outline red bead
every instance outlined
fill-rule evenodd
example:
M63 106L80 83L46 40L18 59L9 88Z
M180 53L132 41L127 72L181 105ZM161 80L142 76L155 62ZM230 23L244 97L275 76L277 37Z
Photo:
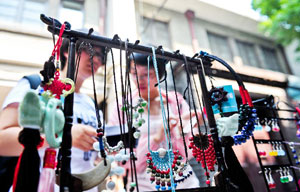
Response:
M175 164L172 164L172 168L175 168Z
M192 136L188 139L191 141L193 141L193 137Z
M169 168L166 172L166 174L169 174L170 173L170 169Z
M154 165L152 169L156 170L156 165L155 167Z
M156 181L156 185L160 185L160 181L158 181L160 180Z
M179 176L183 176L183 173L181 172L179 172Z
M153 181L155 180L155 177L151 177L150 180Z
M98 134L97 132L97 137L102 137L103 136L103 132L99 132Z
M174 155L177 155L178 153L178 151L174 151Z
M210 180L206 180L206 184L209 185L210 185Z
M149 157L150 156L150 152L149 151L146 155Z
M205 176L209 176L209 172L205 172Z

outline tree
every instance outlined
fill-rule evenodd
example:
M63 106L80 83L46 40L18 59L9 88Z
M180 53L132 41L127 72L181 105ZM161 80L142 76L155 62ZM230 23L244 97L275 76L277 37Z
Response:
M298 44L295 51L300 53L300 0L252 0L252 6L254 10L259 11L261 15L265 18L260 25L267 35L275 37L280 44L286 45L290 44L294 40L296 40Z

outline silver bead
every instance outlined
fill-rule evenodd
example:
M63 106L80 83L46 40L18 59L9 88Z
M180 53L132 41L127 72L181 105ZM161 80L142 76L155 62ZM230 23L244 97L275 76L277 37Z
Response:
M109 181L108 183L107 181L106 187L107 189L112 190L115 188L115 182L111 181Z

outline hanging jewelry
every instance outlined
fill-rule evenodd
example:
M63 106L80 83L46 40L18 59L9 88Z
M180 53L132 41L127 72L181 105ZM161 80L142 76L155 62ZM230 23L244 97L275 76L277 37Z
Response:
M276 150L273 142L271 142L271 146L272 148L270 152L269 151L269 156L278 156L278 152Z
M267 156L266 157L267 154L265 150L258 150L259 156L262 158L266 158Z
M157 190L166 190L166 189L170 190L175 191L176 185L173 175L177 172L179 172L182 170L177 166L180 166L182 157L178 155L178 151L172 151L172 145L170 136L167 132L166 117L164 109L163 98L162 100L160 84L158 83L158 87L160 99L160 104L162 112L164 131L168 148L168 150L161 148L156 151L152 151L150 148L150 87L150 79L149 75L150 65L150 55L148 58L148 149L150 151L146 154L147 158L147 163L148 167L147 169L147 173L151 173L151 177L150 179L152 183L155 181ZM155 50L152 46L152 52L153 54L152 59L155 72L157 81L159 83L159 78L156 60L155 54ZM167 189L166 184L168 187Z
M147 103L144 99L140 97L136 105L132 106L133 111L133 118L134 120L133 127L137 129L134 133L133 135L135 139L139 139L140 135L140 130L138 130L145 122L145 120L143 118L143 114L145 111L146 106L147 108Z
M210 135L204 135L202 136L197 135L190 137L190 143L189 148L192 149L193 155L196 159L197 162L201 163L202 167L205 168L205 163L206 161L207 166L210 171L214 171L214 166L216 162L215 151L214 152L213 141ZM202 143L203 147L201 147L200 140L199 142L201 136L202 138ZM202 154L205 153L205 155ZM205 158L205 162L204 161Z
M246 142L246 140L250 138L253 134L254 129L256 122L257 115L256 110L255 108L251 107L247 104L243 104L242 106L241 104L239 111L240 114L239 119L239 129L241 132L241 134L233 136L235 145L238 145Z
M269 119L265 118L265 127L264 128L266 132L270 132L272 129L270 126L268 122L268 120Z
M280 130L278 123L278 120L274 118L272 121L272 131L277 132L281 131Z
M278 151L278 155L281 156L285 156L286 154L282 147L282 143L277 144L279 145L278 149L279 147Z
M292 182L294 179L292 175L291 175L289 171L289 167L285 168L287 169L286 173L287 171L287 175L289 182Z
M293 157L297 166L298 164L299 166L300 162L298 160L298 156L296 151L295 148L294 142L290 142L289 145L290 148L292 153L293 153Z
M267 156L267 154L265 150L259 149L258 152L260 157L262 158L266 158ZM258 143L256 144L264 144L262 143L256 142Z
M197 122L199 134L195 136L193 133L193 127L191 118L191 110L190 113L190 117L191 131L193 138L193 142L196 148L200 149L201 150L205 149L203 154L200 153L200 158L198 154L198 158L202 163L202 167L205 169L206 183L209 187L210 185L210 179L209 170L212 171L214 170L214 164L216 164L216 159L214 150L213 146L213 142L211 137L208 133L203 110L203 106L200 100L200 98L194 75L192 75L192 79L194 83L196 92L197 93L198 103L199 104L205 129L205 135L201 135L200 124L197 113L196 114L195 113ZM190 96L191 94L193 103L194 109L196 112L196 107L193 96L193 92L191 88L190 74L188 64L185 55L183 55L185 64L185 69L187 73L187 77L188 85L187 89L188 93L188 98L189 102L190 100L189 94ZM221 91L222 96L218 98L221 98L228 94L223 91ZM200 57L200 61L202 69L204 69L203 63L201 58ZM222 111L220 105L219 106L220 110L220 114L222 115ZM188 105L191 105L190 101ZM213 85L212 80L211 83ZM194 150L194 152L196 151L198 150ZM215 95L216 96L219 94ZM192 147L193 143L191 146ZM200 152L202 151L197 151ZM204 152L209 152L207 153Z
M255 126L255 131L261 131L262 129L262 125L260 124L260 120L258 116L257 119Z
M286 178L286 175L284 175L282 167L280 167L280 169L278 171L280 175L280 182L283 183L288 183L289 180L287 176Z
M147 173L151 173L151 176L150 181L156 183L156 189L166 190L167 185L169 190L171 186L171 180L175 180L170 178L170 167L168 163L171 161L172 163L172 170L180 176L183 176L182 170L185 164L180 161L183 159L179 154L178 151L172 151L170 150L168 151L162 148L160 148L156 151L151 151L146 154L147 158ZM168 158L171 156L171 159Z
M183 125L181 115L181 111L176 88L176 84L171 61L170 62L170 67L172 75L173 83L175 94L176 101L178 113L178 118L179 118L181 134L183 141L185 151L185 155L186 161L185 163L182 162L181 164L182 170L177 176L176 174L175 183L179 183L190 177L193 173L193 172L190 166L188 166L188 161L187 163L188 158L187 145L186 147L185 135L183 131ZM167 86L167 81L165 80L166 93L168 92L167 90L168 84ZM197 86L196 88L196 92L198 93ZM167 74L167 72L165 75L165 79ZM201 105L201 103L198 104ZM166 96L167 98L167 93ZM168 98L167 99L168 101Z
M269 182L268 187L269 185L269 189L275 189L276 188L276 184L273 179L272 176L272 171L270 168L268 174L269 178Z

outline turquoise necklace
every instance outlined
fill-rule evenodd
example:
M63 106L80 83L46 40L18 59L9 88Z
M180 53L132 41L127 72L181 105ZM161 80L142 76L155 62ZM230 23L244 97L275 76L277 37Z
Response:
M166 190L166 189L174 191L177 185L174 180L175 176L175 173L182 174L181 170L184 166L184 163L181 163L182 158L177 151L172 150L171 136L167 132L167 124L166 115L164 107L160 84L158 83L158 87L160 99L160 104L162 113L164 132L167 145L167 150L163 148L160 148L156 151L152 151L150 148L150 79L149 75L150 65L150 55L147 60L148 62L148 73L147 71L148 79L148 148L149 152L146 154L147 158L147 173L152 174L150 179L152 183L155 182L156 186L155 186L157 190ZM155 52L155 50L152 46L152 51L153 55L152 59L157 81L159 82L158 70Z

